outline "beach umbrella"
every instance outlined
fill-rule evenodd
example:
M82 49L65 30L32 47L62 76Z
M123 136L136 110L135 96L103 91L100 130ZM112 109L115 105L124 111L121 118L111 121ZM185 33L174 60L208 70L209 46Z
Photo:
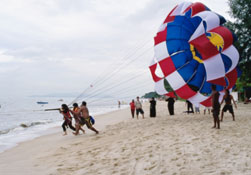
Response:
M235 39L234 36L230 30L223 26L225 19L218 14L213 12L202 3L195 3L185 2L176 6L168 15L159 29L154 39L154 57L149 67L151 72L152 77L155 83L155 89L158 94L169 96L171 91L168 91L166 87L171 87L174 92L181 98L186 99L193 103L199 103L205 106L211 106L211 100L209 95L211 92L211 85L213 84L217 85L217 90L221 91L225 88L230 89L234 86L238 77L237 65L239 60L239 54L236 48L232 45Z

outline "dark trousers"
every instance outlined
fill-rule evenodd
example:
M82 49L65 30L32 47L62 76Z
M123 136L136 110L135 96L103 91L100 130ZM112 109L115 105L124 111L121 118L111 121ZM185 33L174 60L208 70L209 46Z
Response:
M65 120L62 125L63 130L65 133L66 129L67 125L68 126L74 131L76 130L75 127L72 126L72 122L70 121Z
M155 106L153 107L151 107L150 110L150 117L156 117L156 110Z
M174 104L168 104L168 108L169 112L170 115L174 115Z
M192 104L188 104L187 107L188 115L190 113L194 113L193 106ZM191 112L190 110L191 108Z

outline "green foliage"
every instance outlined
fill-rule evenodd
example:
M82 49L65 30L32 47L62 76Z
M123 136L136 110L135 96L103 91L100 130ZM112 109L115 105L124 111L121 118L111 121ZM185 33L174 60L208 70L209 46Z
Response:
M242 75L240 79L239 85L245 85L243 86L251 85L251 36L251 22L250 18L251 10L251 0L229 0L230 10L230 15L236 20L233 22L228 21L226 24L227 27L234 32L238 39L235 45L238 50L240 54L240 61L239 65L241 69L242 73Z
M157 98L162 97L155 92L150 92L148 93L147 93L143 96L141 97L146 98L153 98L151 97Z

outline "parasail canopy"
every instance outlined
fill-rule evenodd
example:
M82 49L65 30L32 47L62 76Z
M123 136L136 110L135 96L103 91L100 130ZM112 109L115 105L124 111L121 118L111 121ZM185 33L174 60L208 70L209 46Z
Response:
M234 86L238 77L237 65L239 60L239 54L236 48L232 45L235 38L231 31L222 25L225 23L225 19L221 16L213 12L202 3L197 3L185 2L176 6L168 15L159 29L159 30L154 38L154 57L149 67L155 84L155 89L158 94L162 95L171 96L171 91L166 89L167 85L180 97L188 100L193 103L199 103L205 106L211 106L211 98L208 96L211 92L211 84L217 85L217 90L221 91L225 88L230 89Z

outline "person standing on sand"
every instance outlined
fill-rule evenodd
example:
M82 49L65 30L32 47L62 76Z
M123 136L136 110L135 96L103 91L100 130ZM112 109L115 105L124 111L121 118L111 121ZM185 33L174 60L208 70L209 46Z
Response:
M175 99L173 97L169 97L165 100L168 102L168 110L170 115L174 115L174 107Z
M135 98L137 99L135 103L136 111L136 115L138 120L138 116L140 112L142 115L143 120L144 118L144 111L143 111L141 102L139 101L139 97Z
M204 115L206 115L206 112L207 110L209 115L210 113L210 107L205 107L204 110Z
M190 113L194 113L193 106L193 104L188 100L186 100L187 110L188 115ZM191 112L190 110L191 108Z
M75 120L75 124L76 132L72 134L78 135L79 134L79 130L81 130L84 134L85 132L84 128L83 130L81 126L80 115L79 115L72 113ZM79 110L78 104L76 103L74 103L73 106L73 111L76 112Z
M222 100L221 103L222 105L225 99L225 104L222 110L221 115L221 122L223 121L223 117L224 113L225 112L229 110L229 111L232 115L233 119L233 121L235 121L235 117L233 109L232 102L231 102L232 100L234 104L236 109L237 109L237 106L234 100L232 95L230 95L230 93L228 89L225 89L225 95L224 95Z
M150 117L156 117L156 102L153 96L152 99L150 101Z
M130 106L132 118L134 118L135 110L135 104L133 99L130 104Z
M69 126L73 131L77 131L76 130L72 125L72 118L69 111L70 111L67 105L66 104L62 104L61 109L59 112L64 116L64 121L62 125L63 131L64 131L64 135L67 135L66 128L67 127Z
M199 103L195 103L194 107L195 105L195 111L196 115L198 112L200 115L200 104Z
M83 101L81 106L77 112L75 112L71 110L71 112L77 115L80 115L81 119L84 120L84 121L87 126L87 128L93 131L97 134L100 132L96 130L92 125L91 120L88 109L86 106L87 105L85 101Z
M211 87L212 91L212 96L211 94L212 100L212 111L214 120L214 124L213 128L216 128L216 124L217 125L217 129L220 129L220 123L219 118L220 108L219 97L220 95L218 91L216 91L216 85L212 85Z

